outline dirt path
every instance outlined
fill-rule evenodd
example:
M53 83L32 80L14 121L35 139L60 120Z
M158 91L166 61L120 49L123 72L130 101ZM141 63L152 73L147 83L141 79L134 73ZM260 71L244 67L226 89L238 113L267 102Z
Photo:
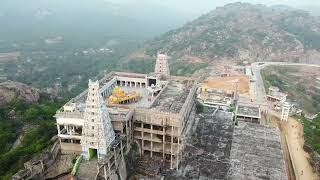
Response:
M297 179L295 177L294 170L292 166L292 163L289 152L286 139L286 134L284 130L284 123L280 123L278 119L277 122L274 123L277 124L280 130L281 145L282 147L284 159L286 163L286 167L288 178L288 180L293 180Z
M288 148L291 154L291 156L293 163L294 168L296 172L295 175L297 180L318 180L319 178L315 172L314 173L313 169L308 160L309 156L303 149L304 142L303 133L303 126L296 120L292 118L290 118L288 122L284 127L284 131L286 135L288 144Z

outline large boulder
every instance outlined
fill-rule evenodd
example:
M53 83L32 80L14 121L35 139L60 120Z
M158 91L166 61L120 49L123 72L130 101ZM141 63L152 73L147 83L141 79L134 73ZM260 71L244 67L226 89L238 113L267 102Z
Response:
M21 99L27 102L33 103L38 101L40 97L40 90L37 89L22 83L13 81L5 81L7 82L0 83L0 106L6 105L8 103L14 99L12 98L16 98Z

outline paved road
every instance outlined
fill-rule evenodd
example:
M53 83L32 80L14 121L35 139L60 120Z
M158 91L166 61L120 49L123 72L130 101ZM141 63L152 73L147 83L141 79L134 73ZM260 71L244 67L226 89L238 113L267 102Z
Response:
M319 67L320 69L320 65L316 64L310 64L296 63L278 62L254 62L256 63L252 63L251 66L253 74L253 80L255 80L255 85L254 92L256 100L258 104L266 104L266 92L264 86L263 80L261 76L261 70L268 66L274 65L281 66L300 66Z
M314 180L319 178L312 170L312 168L307 159L308 155L304 152L303 147L303 128L294 118L290 118L287 126L285 131L283 132L288 139L287 140L288 146L296 173L295 175L297 180L302 180L307 179ZM320 67L320 65L312 64L287 63L284 62L256 62L251 65L253 74L253 78L255 81L255 89L256 101L260 104L266 104L266 93L264 88L264 84L261 75L261 70L266 67L271 65L286 66L299 66ZM269 108L268 110L270 115L277 116L275 117L280 117L280 113L276 112Z

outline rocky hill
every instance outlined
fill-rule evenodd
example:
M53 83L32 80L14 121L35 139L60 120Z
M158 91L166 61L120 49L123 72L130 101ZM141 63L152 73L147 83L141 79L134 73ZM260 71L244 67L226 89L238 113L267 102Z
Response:
M0 83L0 106L5 105L10 102L13 98L16 98L24 100L26 102L33 103L38 101L40 97L40 91L25 84L18 82L11 81L7 81L7 82Z
M151 41L147 42L141 52L148 56L156 54L158 52L166 52L176 60L186 60L189 62L213 62L216 60L226 59L240 62L245 60L252 61L289 61L315 63L320 63L320 17L312 16L306 12L289 8L284 8L280 6L269 7L262 5L254 5L246 3L233 3L225 6L217 8L209 13L202 16L178 29L169 32Z

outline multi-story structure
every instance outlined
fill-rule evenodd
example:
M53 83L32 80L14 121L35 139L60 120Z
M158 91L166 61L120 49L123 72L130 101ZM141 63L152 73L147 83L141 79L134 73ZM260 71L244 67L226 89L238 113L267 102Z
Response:
M167 76L158 73L146 74L111 72L99 81L93 82L89 81L89 89L84 92L64 105L55 115L57 123L58 135L61 146L62 153L74 153L83 154L86 159L90 159L96 152L98 155L99 164L104 165L104 175L109 178L111 168L116 168L119 163L118 157L123 156L123 149L129 150L133 141L137 144L142 155L151 157L156 156L162 157L170 169L178 168L184 146L184 138L187 133L187 128L190 124L190 116L195 107L194 103L196 88L196 79L187 77ZM122 94L136 92L139 96L133 101L107 101L115 89Z
M228 107L235 102L238 98L238 96L249 96L249 80L250 82L249 76L243 75L233 75L231 76L223 76L225 77L215 76L209 77L200 84L200 87L198 91L198 95L197 98L204 102L205 104L214 105L212 106Z
M241 121L249 122L253 123L257 123L259 124L261 120L261 111L260 106L252 103L238 103L236 107L235 118L236 122Z
M115 139L115 135L109 114L107 110L106 106L102 97L99 93L99 81L93 82L89 79L89 85L86 103L84 114L84 121L82 131L82 137L81 141L82 151L83 156L89 159L97 153L98 159L102 159L106 158L108 149L110 145Z
M168 56L165 54L158 54L157 57L155 68L155 73L165 75L163 76L167 76L171 74L170 73L168 61Z
M273 103L275 107L276 106L280 106L281 108L281 106L285 101L286 103L287 94L285 93L280 92L279 88L277 87L272 86L268 88L269 92L267 96L267 99L268 101Z
M286 102L282 104L281 120L282 121L283 121L287 122L288 120L291 107L290 103L288 102Z

